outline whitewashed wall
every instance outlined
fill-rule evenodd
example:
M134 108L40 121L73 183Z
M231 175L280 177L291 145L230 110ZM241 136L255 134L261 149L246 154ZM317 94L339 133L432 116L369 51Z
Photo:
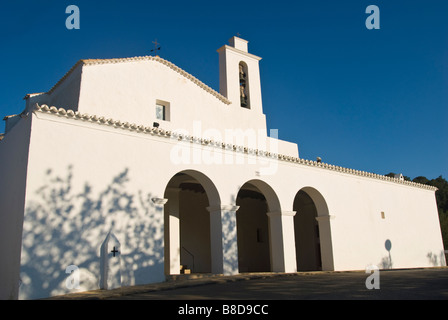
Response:
M27 172L29 139L31 124L31 117L19 121L0 142L0 242L3 248L0 263L0 299L17 299L18 293L19 278L20 256L21 239L25 201L25 191Z
M138 57L133 59L85 60L78 62L56 86L48 93L32 96L27 99L27 108L32 109L36 103L77 111L88 114L138 125L151 126L157 121L164 130L176 130L185 134L204 137L218 141L235 143L254 148L260 148L271 145L269 136L275 136L276 132L266 132L266 118L262 111L259 78L258 61L251 67L253 71L252 82L258 81L252 90L253 109L241 108L238 101L232 102L172 63L157 57ZM278 140L273 151L297 157L298 148L296 143ZM169 102L169 121L160 120L156 118L155 106L157 101ZM235 79L238 83L238 59L234 58L233 65ZM258 140L256 146L252 143L254 137L258 138L264 135L266 140Z
M260 170L266 163L249 164L247 154L243 164L172 163L171 158L172 150L180 144L176 140L75 119L48 113L36 112L34 116L29 158L21 267L20 298L34 298L70 292L66 287L66 266L77 265L81 270L81 290L98 288L100 248L109 231L113 231L121 245L122 277L123 285L129 285L164 281L163 209L156 206L150 198L163 198L166 185L175 174L184 170L196 170L209 178L217 189L221 205L233 205L240 187L248 181L264 181L276 194L264 194L273 208L277 205L272 199L277 197L279 211L292 211L295 194L301 189L316 190L325 201L328 212L319 210L322 204L318 204L318 214L330 214L332 253L334 270L346 270L363 269L372 263L384 268L425 267L445 264L440 255L443 249L434 195L434 191L316 167L276 160L270 175L260 175ZM288 243L279 248L284 252L275 255L279 266L286 272L295 272L295 248ZM283 222L283 237L290 239L294 234L288 223ZM193 145L199 153L211 147ZM234 154L234 152L217 150L215 154ZM384 244L388 239L393 246L387 251ZM385 212L385 219L381 219L381 211Z
M27 96L27 110L32 111L36 103L47 103L54 108L39 108L17 123L0 143L1 175L1 240L11 244L0 263L1 298L39 298L80 290L98 289L105 278L102 269L115 258L106 255L110 239L120 249L119 260L113 260L120 271L121 286L164 281L167 270L165 252L164 200L167 184L176 173L187 171L202 183L209 197L211 266L205 261L197 261L201 268L228 274L238 272L237 242L234 218L238 191L248 181L264 193L268 206L271 271L296 272L293 201L299 189L306 191L316 204L324 270L361 270L372 264L385 268L409 268L445 265L434 190L341 168L298 159L297 144L268 137L262 105L258 65L259 58L248 53L246 43L238 40L233 48L220 48L220 81L231 81L226 88L227 99L168 61L155 57L81 61L48 93ZM238 103L237 68L240 61L247 63L249 74L251 109L241 108ZM170 121L156 120L155 109L156 100L170 102ZM80 270L79 289L68 288L67 280L74 265ZM150 128L154 122L160 122L161 132ZM256 149L287 156L272 157ZM195 225L193 219L186 224Z

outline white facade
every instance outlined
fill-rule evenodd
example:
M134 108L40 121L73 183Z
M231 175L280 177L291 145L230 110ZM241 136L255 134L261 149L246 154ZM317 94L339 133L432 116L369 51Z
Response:
M165 275L181 273L181 265L195 272L226 274L263 271L292 272L304 270L362 270L372 264L385 268L410 268L446 265L433 187L299 158L297 145L268 136L262 105L258 57L248 53L247 41L234 37L229 44L219 49L220 69L220 93L216 92L189 74L169 62L157 57L79 61L48 93L27 95L27 109L9 127L0 145L1 178L1 242L9 244L0 263L0 299L33 299L77 291L165 281ZM246 87L242 98L241 80ZM238 79L241 68L245 78Z

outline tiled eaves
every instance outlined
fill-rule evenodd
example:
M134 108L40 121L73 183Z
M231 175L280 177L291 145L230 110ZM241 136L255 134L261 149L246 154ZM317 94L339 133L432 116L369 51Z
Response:
M109 126L142 134L149 134L154 136L188 142L195 144L237 152L243 153L249 155L274 159L295 164L308 166L342 173L395 183L434 191L438 190L436 187L390 177L373 173L347 168L326 163L303 159L296 157L274 153L258 149L249 148L242 146L215 141L211 139L206 139L189 135L185 135L160 128L139 125L108 118L100 117L95 115L83 114L74 111L61 108L51 107L36 104L33 112L40 112L57 116Z
M80 65L92 65L111 64L131 62L142 61L155 61L160 63L168 67L191 81L207 92L214 96L221 101L227 105L231 104L231 101L189 73L172 63L164 59L157 56L144 56L140 57L123 58L109 59L89 59L79 60L46 94L51 94L73 71Z

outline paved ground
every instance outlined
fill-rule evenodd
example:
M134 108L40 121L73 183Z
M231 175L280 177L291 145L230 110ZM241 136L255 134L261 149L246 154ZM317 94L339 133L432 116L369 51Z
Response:
M55 297L50 299L75 299L79 300L90 299L113 300L223 300L320 300L324 299L329 300L372 300L382 299L389 300L448 300L448 268L439 268L404 270L395 270L379 271L379 289L366 289L366 280L369 274L362 272L322 272L283 274L244 274L228 277L218 276L186 280L179 280L156 284L123 288L112 290L98 290Z

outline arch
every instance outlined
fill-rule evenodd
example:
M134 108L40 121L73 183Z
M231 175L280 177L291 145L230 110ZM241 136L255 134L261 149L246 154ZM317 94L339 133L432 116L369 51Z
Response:
M251 185L260 191L264 196L267 202L268 209L269 211L267 212L280 212L281 210L280 202L278 197L276 193L272 187L266 182L262 180L256 179L252 179L243 184L241 188L240 186L239 192L243 187L248 186L250 189L250 185Z
M246 63L244 61L240 61L238 66L239 70L239 75L240 97L240 103L241 107L250 109L250 101L249 82L248 67Z
M280 212L280 204L277 196L274 191L266 182L259 180L250 180L242 185L237 194L236 200L236 204L239 208L236 215L238 255L238 262L239 272L266 272L272 270L272 256L271 233L269 220L267 212Z
M210 205L210 206L217 205L221 204L219 193L215 185L209 177L203 173L199 171L190 169L186 169L175 174L169 181L165 189L165 196L166 194L166 190L171 187L178 187L178 185L187 179L188 181L188 176L196 180L203 186L204 190L207 195Z
M334 269L333 264L331 237L330 218L328 206L322 194L315 188L308 186L300 189L296 194L293 204L293 210L297 212L294 218L294 226L296 253L297 270L301 271L324 270L329 271Z
M210 273L212 266L210 223L210 215L207 207L220 205L220 199L218 191L211 179L201 172L194 170L184 170L175 174L169 181L165 189L164 197L168 200L164 208L164 212L165 230L164 234L165 244L165 274L174 274L194 272L201 273Z
M317 216L321 217L324 216L329 216L329 212L327 204L322 194L316 189L313 187L307 186L302 188L298 191L303 191L307 193L309 197L310 196L314 203L316 207L317 211Z

